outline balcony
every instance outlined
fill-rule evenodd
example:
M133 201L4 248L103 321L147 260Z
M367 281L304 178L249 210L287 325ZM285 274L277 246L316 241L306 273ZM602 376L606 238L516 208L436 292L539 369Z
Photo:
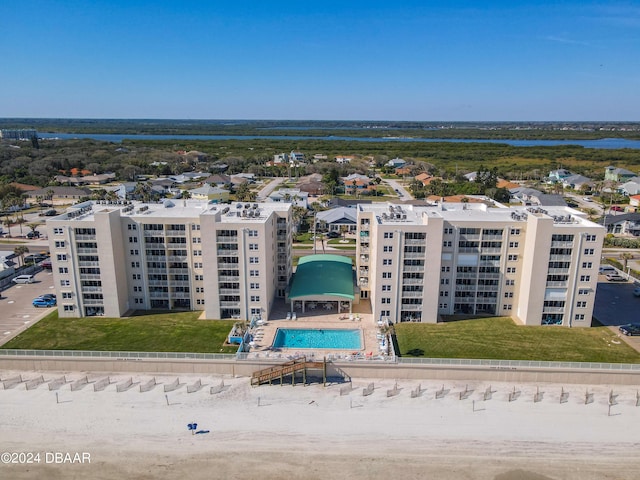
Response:
M228 301L221 301L220 304L221 307L240 307L240 302Z
M425 268L424 266L402 266L402 271L407 272L424 272Z
M425 252L404 252L404 258L407 259L424 259L425 257Z
M99 267L100 265L100 263L96 261L79 261L78 264L79 267Z
M167 298L169 297L169 293L167 292L149 292L149 297L152 298Z
M96 235L82 235L78 234L80 235L75 235L75 240L78 241L96 241Z
M76 251L77 254L96 254L98 253L98 249L96 248L78 248Z
M410 278L406 278L402 280L402 284L405 285L423 285L424 283L424 279L416 279Z
M549 268L547 273L550 274L568 274L569 272L569 268Z
M102 299L83 299L82 302L85 306L90 305L98 305L102 306L104 304L104 300Z
M99 280L101 279L101 275L99 274L85 274L81 273L78 277L82 280Z
M426 239L409 239L405 238L404 243L406 245L418 245L416 246L426 245Z
M542 313L564 313L565 309L565 307L543 307L543 309Z
M420 298L424 296L424 292L422 291L404 291L400 294L402 298Z
M567 288L568 282L569 281L547 281L546 283L546 287L560 287Z
M224 295L224 294L233 295L240 295L240 289L238 288L222 288L220 289L219 290L219 294Z
M401 307L401 311L417 311L422 310L422 304L402 304Z
M572 248L575 242L571 241L552 241L551 244L551 248Z
M221 282L238 282L240 278L239 275L237 276L219 276L218 279Z
M217 266L218 269L238 269L239 267L239 263L229 263L220 262Z
M572 259L572 255L568 254L570 255L550 255L549 257L549 261L563 261L570 262Z

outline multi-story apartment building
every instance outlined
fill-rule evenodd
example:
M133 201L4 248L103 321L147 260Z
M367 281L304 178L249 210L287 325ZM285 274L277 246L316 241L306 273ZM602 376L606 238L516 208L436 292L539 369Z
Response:
M376 204L358 206L357 275L361 298L370 298L374 317L398 321L436 322L444 315L461 314L506 315L525 325L554 324L568 326L590 326L594 304L599 262L605 232L603 227L590 222L581 212L566 207L530 208L487 207L483 204L442 204L435 206L423 206Z
M97 201L75 205L65 214L52 218L47 222L55 283L58 294L58 308L60 317L78 317L96 315L119 317L132 310L165 309L203 310L206 319L267 317L276 298L284 298L292 272L292 258L291 205L278 203L240 203L228 205L215 205L202 200L166 201L161 204Z

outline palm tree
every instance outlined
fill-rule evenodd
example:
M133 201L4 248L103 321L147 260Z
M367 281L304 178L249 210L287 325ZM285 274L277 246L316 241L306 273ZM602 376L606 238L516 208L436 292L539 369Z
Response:
M23 245L19 245L21 246L16 246L14 249L14 254L18 256L20 260L20 265L24 264L23 263L23 255L29 252L29 248Z
M619 254L619 258L623 261L623 271L627 271L627 267L628 261L634 258L634 255L630 253L626 252Z

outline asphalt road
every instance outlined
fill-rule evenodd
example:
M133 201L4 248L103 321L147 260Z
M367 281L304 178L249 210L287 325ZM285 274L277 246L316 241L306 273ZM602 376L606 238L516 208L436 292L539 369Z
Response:
M47 293L55 293L53 282L53 276L50 270L44 270L36 274L34 283L15 285L1 292L3 297L0 300L0 346L26 329L51 312L56 307L48 308L41 308L33 307L32 302L35 297Z

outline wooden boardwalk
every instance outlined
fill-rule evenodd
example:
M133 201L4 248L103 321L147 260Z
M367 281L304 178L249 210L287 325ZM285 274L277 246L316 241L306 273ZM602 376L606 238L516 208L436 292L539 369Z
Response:
M302 372L303 383L306 383L306 378L307 370L322 370L323 384L326 383L326 361L307 361L305 356L279 365L263 369L253 373L251 380L251 385L256 386L261 385L266 383L270 384L275 380L279 380L279 383L282 385L285 378L291 377L292 385L295 385L296 373Z

